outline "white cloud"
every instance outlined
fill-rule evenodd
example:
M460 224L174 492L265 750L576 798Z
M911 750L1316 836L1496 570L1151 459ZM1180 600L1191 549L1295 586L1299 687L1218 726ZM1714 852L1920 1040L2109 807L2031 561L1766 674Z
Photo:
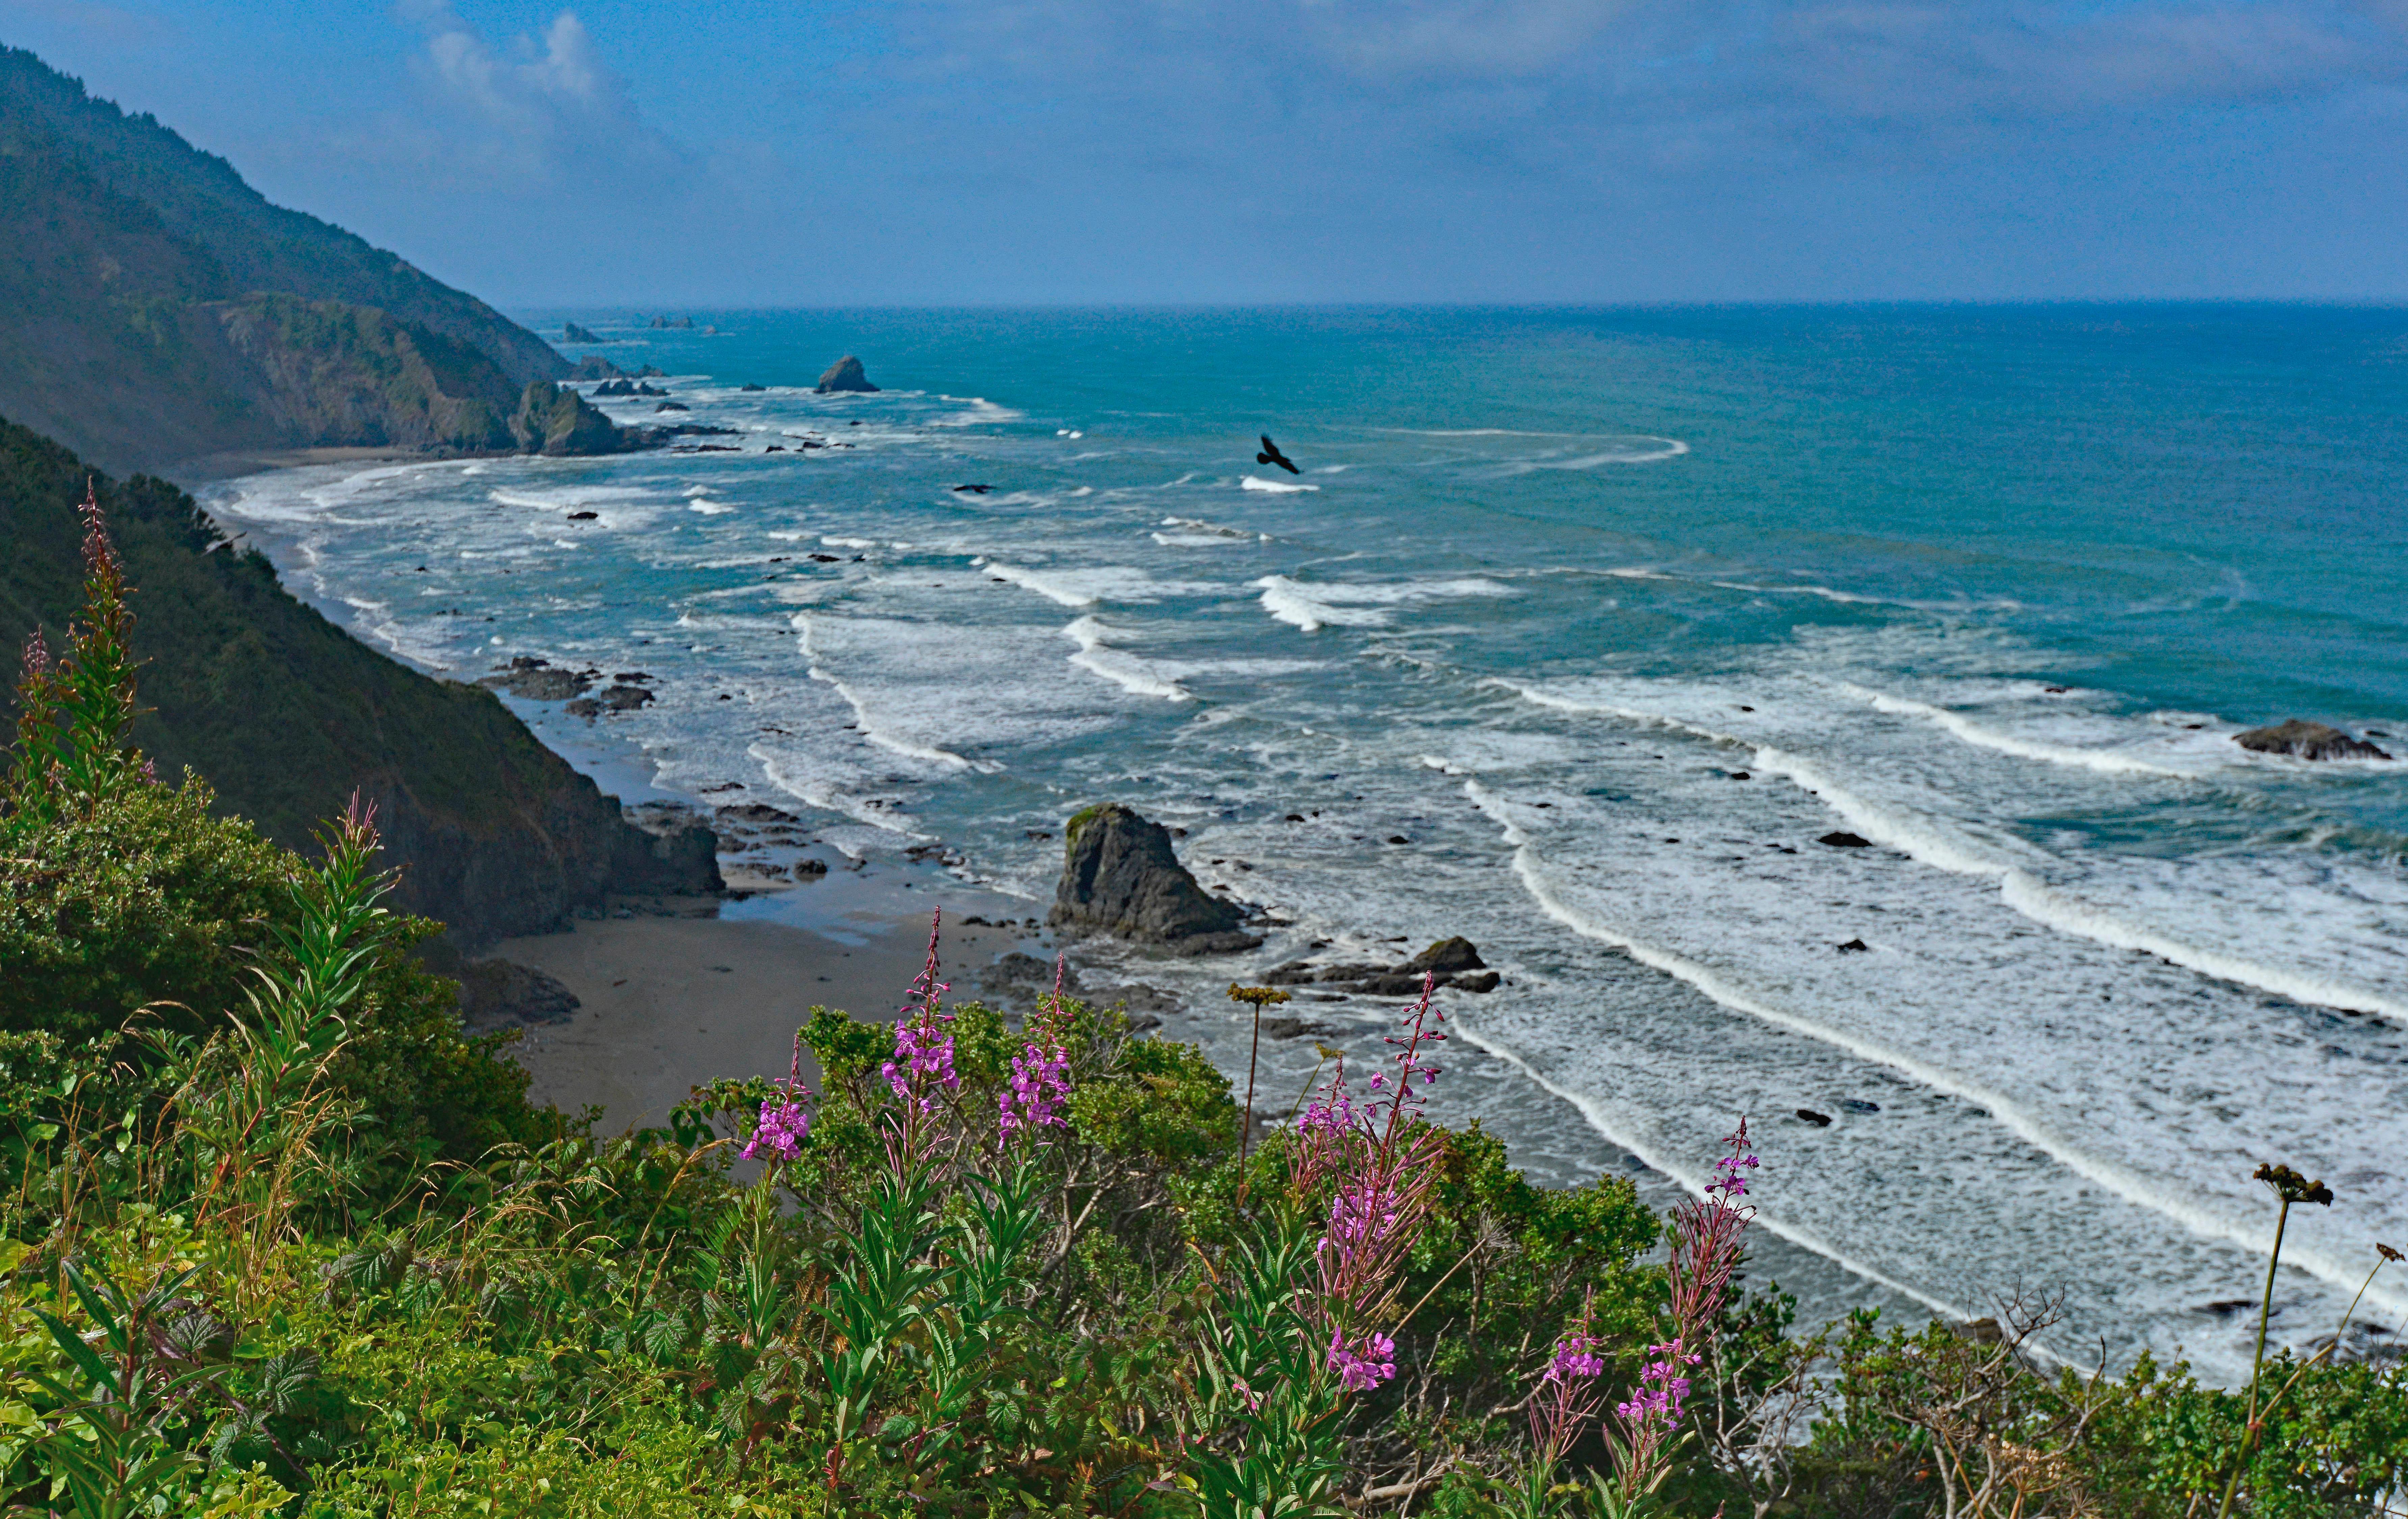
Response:
M458 16L448 0L403 0L402 14L423 32L423 49L411 62L425 105L394 145L466 181L525 186L659 179L687 165L689 154L643 122L624 80L604 63L592 35L573 11L562 10L538 37L522 37L499 50Z

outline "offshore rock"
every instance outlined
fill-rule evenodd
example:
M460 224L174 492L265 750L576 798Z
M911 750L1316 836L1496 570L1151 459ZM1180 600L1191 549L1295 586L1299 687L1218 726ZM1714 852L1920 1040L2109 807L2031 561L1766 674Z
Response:
M2389 760L2391 756L2374 744L2353 737L2326 724L2294 719L2276 725L2249 730L2234 736L2234 741L2243 748L2258 752L2286 755L2312 761L2355 758Z
M1398 974L1417 975L1426 971L1436 971L1442 979L1456 972L1479 970L1486 968L1474 945L1468 939L1457 936L1439 941L1397 968Z
M523 699L544 701L564 701L581 695L594 683L591 676L580 672L543 666L538 662L482 678L476 683L493 689L503 690Z
M1241 932L1242 910L1206 894L1174 854L1168 831L1119 803L1106 803L1077 813L1067 824L1064 868L1049 924L1160 946L1181 955L1229 953L1259 947L1262 939Z
M816 394L849 393L874 393L881 389L867 379L861 361L857 357L847 355L836 362L823 374L815 387Z
M552 456L594 455L623 451L630 446L627 435L574 390L544 380L528 383L509 427L522 451Z
M565 324L563 340L567 343L583 344L598 343L602 340L589 329L572 322Z

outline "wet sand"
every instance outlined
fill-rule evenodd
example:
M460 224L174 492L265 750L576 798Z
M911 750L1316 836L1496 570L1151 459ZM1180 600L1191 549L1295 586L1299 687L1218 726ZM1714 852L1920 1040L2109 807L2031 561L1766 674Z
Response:
M529 1097L575 1116L588 1104L601 1107L600 1133L661 1124L695 1083L720 1076L783 1075L789 1068L795 1034L819 1004L870 1021L891 1021L925 960L926 923L899 921L854 944L775 922L643 916L578 923L572 932L506 940L490 953L545 972L563 982L582 1004L566 1023L530 1026L514 1052L532 1076ZM1015 930L948 923L939 944L940 977L966 991L977 972L1021 940ZM804 1079L818 1084L809 1050L803 1053Z

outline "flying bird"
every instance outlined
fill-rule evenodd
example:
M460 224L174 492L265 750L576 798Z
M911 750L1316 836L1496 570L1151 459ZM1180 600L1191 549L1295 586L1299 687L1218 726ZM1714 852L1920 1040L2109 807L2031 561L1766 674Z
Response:
M1258 464L1282 467L1293 474L1299 474L1300 470L1279 448L1268 435L1261 435L1262 451L1255 455Z

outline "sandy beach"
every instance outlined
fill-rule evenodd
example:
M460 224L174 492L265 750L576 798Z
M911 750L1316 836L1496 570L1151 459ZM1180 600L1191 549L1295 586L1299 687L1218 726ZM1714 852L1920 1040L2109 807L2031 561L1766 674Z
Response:
M775 921L640 916L578 923L570 932L506 940L491 953L545 972L565 983L582 1004L567 1022L529 1026L514 1053L532 1076L530 1097L573 1115L590 1104L601 1107L600 1133L659 1124L695 1083L717 1076L783 1075L788 1068L795 1033L821 1005L867 1020L891 1019L925 959L926 922L897 919L864 934L857 921L842 939ZM966 994L977 971L1023 940L1017 929L956 924L948 919L939 946L942 976ZM808 1049L803 1055L806 1080L817 1082Z

